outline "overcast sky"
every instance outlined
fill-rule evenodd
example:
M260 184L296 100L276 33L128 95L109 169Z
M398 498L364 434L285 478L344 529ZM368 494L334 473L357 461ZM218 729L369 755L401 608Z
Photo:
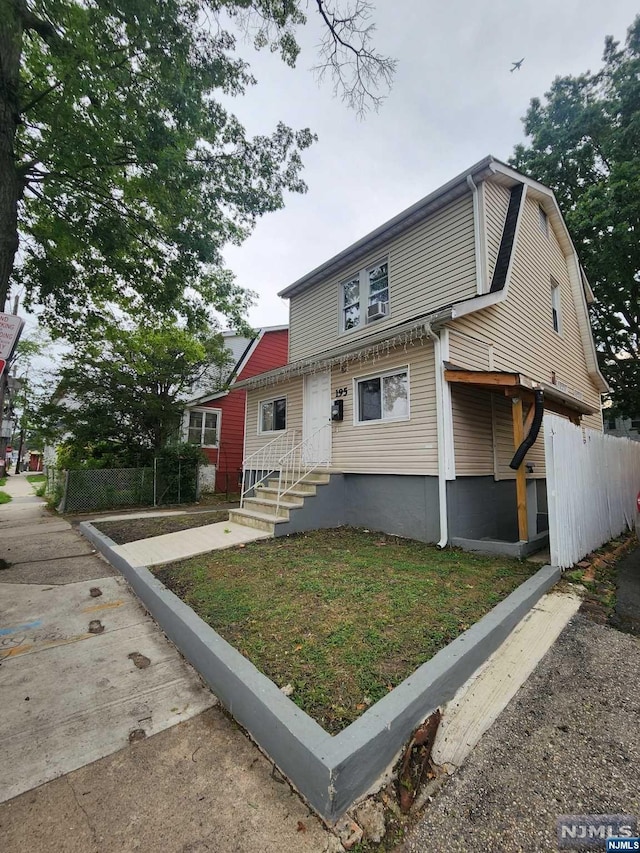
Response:
M241 285L259 292L259 300L248 316L254 326L288 323L288 302L276 296L278 291L490 153L506 161L515 144L524 140L521 120L532 97L544 95L556 75L579 74L600 67L605 34L624 42L627 29L640 9L632 0L495 0L491 4L468 0L377 0L374 16L378 50L399 60L393 89L378 113L360 120L334 97L329 83L319 87L309 69L313 66L321 27L309 4L310 23L300 34L303 47L296 69L290 70L275 56L242 48L259 82L247 96L229 104L251 133L268 133L280 119L294 128L310 127L318 136L318 142L304 154L304 178L309 188L305 196L288 195L284 210L265 216L245 244L226 251L226 259ZM521 70L510 73L511 62L524 58Z

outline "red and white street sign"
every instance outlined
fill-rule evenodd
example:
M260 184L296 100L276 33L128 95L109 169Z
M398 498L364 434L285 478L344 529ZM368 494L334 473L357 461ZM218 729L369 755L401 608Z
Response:
M10 360L23 328L24 324L24 320L18 316L13 314L0 313L0 360L8 361Z
M0 359L0 377L3 374L6 366L6 360L2 359Z

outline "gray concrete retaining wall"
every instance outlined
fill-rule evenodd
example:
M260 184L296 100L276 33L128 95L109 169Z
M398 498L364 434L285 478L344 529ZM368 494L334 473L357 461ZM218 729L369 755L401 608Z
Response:
M440 705L451 698L462 684L502 642L517 623L535 603L560 577L560 570L546 565L472 627L421 667L337 736L332 737L282 693L277 687L161 583L145 568L134 568L113 551L114 543L85 521L79 529L127 579L145 606L184 655L202 675L220 700L289 778L314 809L329 823L334 822L360 797L364 794L388 767L417 726Z

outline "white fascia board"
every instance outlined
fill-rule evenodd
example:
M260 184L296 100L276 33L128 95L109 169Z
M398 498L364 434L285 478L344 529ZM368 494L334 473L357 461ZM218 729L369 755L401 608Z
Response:
M456 319L479 310L486 308L504 301L507 294L505 289L493 293L489 293L457 303L453 304L452 309L452 319Z

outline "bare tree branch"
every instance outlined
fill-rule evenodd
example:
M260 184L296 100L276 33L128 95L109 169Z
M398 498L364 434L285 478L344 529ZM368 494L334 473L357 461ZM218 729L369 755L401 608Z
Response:
M316 0L317 9L326 27L323 38L319 46L320 63L313 68L320 82L328 73L333 81L334 94L339 97L361 117L371 108L377 111L387 93L390 89L397 64L396 60L386 57L375 51L372 44L373 34L377 27L370 21L373 5L367 0L354 0L353 5L339 8L337 2L331 5L331 0Z

